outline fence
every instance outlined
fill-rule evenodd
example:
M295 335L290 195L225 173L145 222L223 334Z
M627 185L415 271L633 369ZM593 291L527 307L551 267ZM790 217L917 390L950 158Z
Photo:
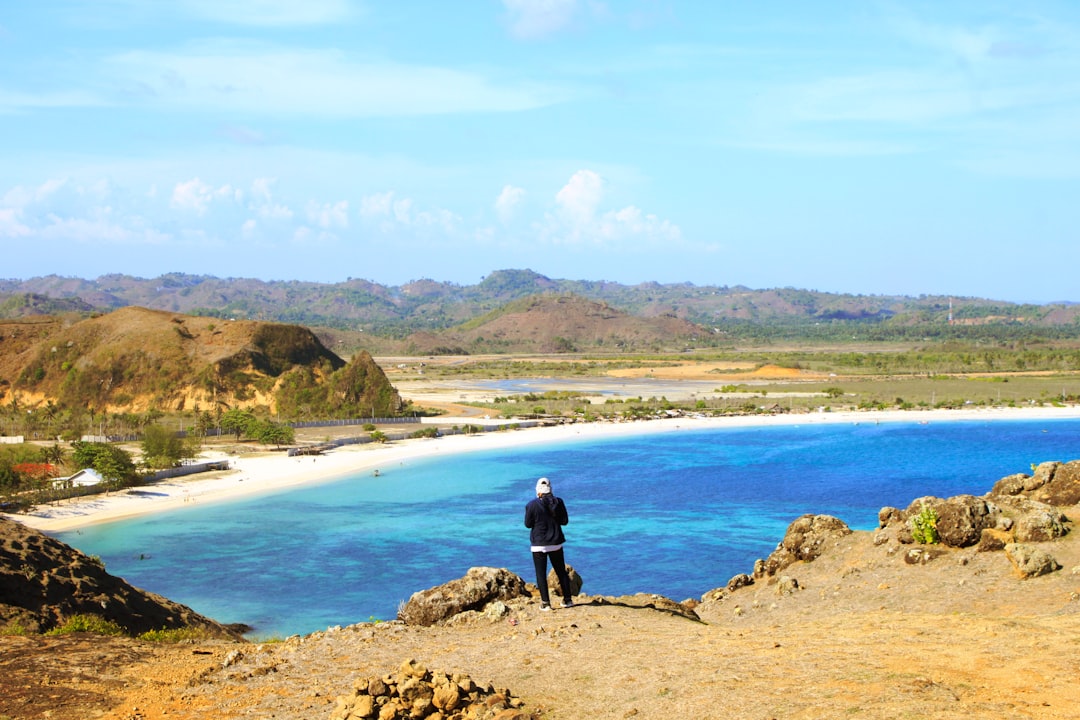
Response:
M536 427L543 423L534 420L506 425L481 426L469 424L438 429L438 437L449 435L472 434L487 432L497 432ZM375 442L371 437L366 435L332 440L315 446L305 446L289 448L286 454L290 457L318 453L346 445L365 444ZM384 433L385 440L390 441L410 439L415 434L408 432Z
M157 471L150 476L150 480L154 481L183 476L216 470L229 470L229 463L227 460L198 463L193 463L167 469Z

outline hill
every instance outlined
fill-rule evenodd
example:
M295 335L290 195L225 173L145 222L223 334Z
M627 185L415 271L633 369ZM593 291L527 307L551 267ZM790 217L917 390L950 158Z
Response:
M510 302L494 311L468 322L440 333L420 333L410 336L407 341L412 354L457 354L512 352L558 353L600 348L621 352L678 347L708 334L707 330L675 316L638 317L612 307L606 303L591 301L579 296L555 295L535 295Z
M1080 305L1064 303L1045 305L1019 304L973 297L856 295L792 288L756 289L740 286L697 286L689 283L625 285L606 281L552 279L529 270L497 270L473 286L422 279L394 287L356 278L338 283L258 280L172 273L151 279L109 274L93 280L48 276L22 280L0 280L0 316L12 317L34 297L81 302L103 311L135 304L165 311L229 319L271 320L342 332L363 333L362 347L402 350L390 345L416 333L436 333L473 321L514 301L537 295L578 296L640 318L675 317L714 331L697 342L727 343L739 338L796 338L832 341L848 340L856 327L862 339L982 338L1003 341L1039 336L1075 338L1080 331Z
M360 353L348 363L327 349L310 330L294 325L252 321L224 321L138 307L124 307L109 313L85 318L37 317L0 321L0 400L25 406L47 405L73 412L121 412L213 410L217 408L264 408L272 411L304 405L323 416L339 416L363 410L368 415L374 403L383 412L396 412L402 403L368 353Z
M100 617L130 635L162 630L195 629L207 636L240 639L240 630L222 625L166 598L135 588L122 579L109 574L98 560L87 556L61 542L0 515L0 627L20 628L29 633L44 633L55 629L76 616L89 614Z

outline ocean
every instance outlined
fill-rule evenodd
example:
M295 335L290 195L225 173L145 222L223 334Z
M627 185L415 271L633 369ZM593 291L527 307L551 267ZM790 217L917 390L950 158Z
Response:
M1030 471L1033 462L1080 459L1080 420L969 421L821 424L680 431L586 440L421 459L336 481L238 501L203 505L58 534L59 539L104 560L108 571L223 622L252 625L254 638L303 634L333 626L395 617L398 605L415 592L461 576L472 566L505 567L534 581L523 512L538 477L547 476L570 511L565 558L583 577L585 594L617 595L651 591L681 601L720 586L772 552L792 520L804 513L836 515L854 529L873 530L882 506L904 507L923 495L985 494L1001 476Z

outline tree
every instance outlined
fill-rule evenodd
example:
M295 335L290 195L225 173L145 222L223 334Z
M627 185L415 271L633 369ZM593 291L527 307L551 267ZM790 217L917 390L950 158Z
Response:
M268 420L257 420L248 428L248 434L258 441L264 444L272 444L276 446L292 443L295 436L294 429L287 425Z
M231 409L224 412L220 419L220 426L223 432L234 433L238 442L247 431L250 426L257 421L254 415L250 412L238 409Z
M107 443L77 441L72 443L73 453L73 461L79 468L91 468L98 472L107 482L118 484L129 482L136 477L136 470L135 465L130 454L118 447Z
M142 444L143 464L149 467L174 467L183 459L193 457L194 453L191 445L172 432L157 424L151 424L144 429Z

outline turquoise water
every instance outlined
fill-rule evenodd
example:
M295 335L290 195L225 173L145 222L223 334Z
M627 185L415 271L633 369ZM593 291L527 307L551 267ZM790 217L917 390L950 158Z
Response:
M1080 459L1080 421L985 421L973 422L842 424L677 432L452 455L384 469L380 478L369 474L250 500L201 506L64 533L60 538L86 552L101 556L110 572L224 622L243 622L253 626L255 636L307 633L334 625L395 616L397 606L414 592L459 577L475 565L507 567L528 580L533 579L523 512L538 476L547 475L570 510L566 559L583 575L585 593L612 595L647 591L681 600L720 586L772 551L793 519L806 512L834 514L858 530L876 527L878 510L885 505L904 507L922 495L984 494L1003 475L1029 471L1033 461Z

